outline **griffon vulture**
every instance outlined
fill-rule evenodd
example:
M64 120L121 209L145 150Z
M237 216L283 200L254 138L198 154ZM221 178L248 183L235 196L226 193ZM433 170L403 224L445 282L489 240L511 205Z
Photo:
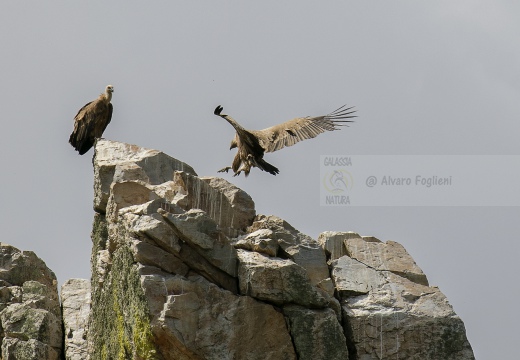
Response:
M104 131L111 120L113 107L111 103L110 103L114 89L112 85L107 85L104 93L101 94L97 99L86 104L79 110L75 117L74 129L69 139L69 143L82 155L86 153L94 144L96 140L101 137Z
M235 136L231 142L230 150L236 147L238 148L231 167L225 167L218 172L228 172L231 168L235 176L239 175L243 170L247 178L252 167L256 167L273 175L279 174L278 168L266 162L263 158L265 152L273 152L292 145L304 140L313 138L326 131L330 131L339 130L339 126L345 125L353 120L342 120L355 117L353 107L345 108L345 105L326 115L314 117L304 117L296 118L280 124L261 130L247 130L240 125L230 116L222 113L223 107L219 105L214 111L214 114L220 116L226 120L235 128L236 132Z

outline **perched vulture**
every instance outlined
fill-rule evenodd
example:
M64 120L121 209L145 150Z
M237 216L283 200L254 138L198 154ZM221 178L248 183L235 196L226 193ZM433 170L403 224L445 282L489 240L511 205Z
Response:
M218 172L228 172L231 168L235 176L239 175L243 170L247 178L252 167L256 167L273 175L279 174L278 168L266 162L263 158L265 152L273 152L292 145L304 140L313 138L326 131L339 130L339 126L347 125L343 123L353 122L350 120L342 120L355 117L353 107L346 108L345 105L326 115L314 117L302 117L293 119L278 125L273 126L262 130L246 130L231 117L222 113L223 107L219 105L214 111L214 114L220 116L226 120L235 128L236 132L235 136L231 142L230 150L236 147L238 148L231 167L225 167Z
M101 137L104 131L111 120L113 107L111 103L110 103L114 89L112 85L107 85L104 93L101 94L97 99L86 104L79 110L75 117L74 129L69 139L69 143L82 155L86 153L94 144L96 140Z

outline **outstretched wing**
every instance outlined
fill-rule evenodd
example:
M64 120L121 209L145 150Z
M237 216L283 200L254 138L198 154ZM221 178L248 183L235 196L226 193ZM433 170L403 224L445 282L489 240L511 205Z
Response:
M273 152L292 145L304 140L313 138L326 131L330 131L339 130L339 126L344 126L353 120L343 120L355 117L353 107L346 108L346 105L343 106L332 112L324 116L296 118L275 126L261 130L252 132L259 137L266 152Z

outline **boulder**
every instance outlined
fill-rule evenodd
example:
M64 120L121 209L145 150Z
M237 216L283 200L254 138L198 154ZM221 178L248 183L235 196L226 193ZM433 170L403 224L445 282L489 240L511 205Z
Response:
M261 300L278 305L289 304L293 303L311 307L324 307L328 305L328 298L321 293L313 286L309 277L305 269L292 261L278 258L271 258L259 253L242 250L238 250L239 266L238 274L239 278L240 293Z
M61 359L63 337L61 311L57 290L55 274L32 251L22 251L4 243L0 243L0 330L0 335L2 359L22 360L29 359Z
M283 219L273 216L258 215L249 230L253 235L259 231L264 230L270 231L270 237L278 243L279 249L279 256L289 259L305 269L310 279L312 285L318 286L330 296L333 296L334 289L331 281L325 252L318 242L307 235L300 232Z
M344 240L347 254L351 258L355 259L371 268L378 270L389 271L399 275L419 284L428 286L428 281L425 275L401 244L393 241L388 241L384 243L374 238L354 238Z
M235 248L258 252L269 256L274 257L277 255L279 247L278 243L275 238L272 230L268 229L261 229L251 233L246 236L240 238L234 243Z
M343 325L351 357L359 359L370 358L394 358L435 360L440 359L474 359L472 351L466 337L463 324L438 288L420 284L387 270L377 270L345 255L331 263L333 277L341 302L343 317Z

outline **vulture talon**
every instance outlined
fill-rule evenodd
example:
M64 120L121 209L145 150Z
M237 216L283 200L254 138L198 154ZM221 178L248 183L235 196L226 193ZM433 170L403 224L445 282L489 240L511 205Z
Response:
M224 172L228 173L228 171L232 168L228 166L223 168L219 170L218 169L218 173L220 173Z

